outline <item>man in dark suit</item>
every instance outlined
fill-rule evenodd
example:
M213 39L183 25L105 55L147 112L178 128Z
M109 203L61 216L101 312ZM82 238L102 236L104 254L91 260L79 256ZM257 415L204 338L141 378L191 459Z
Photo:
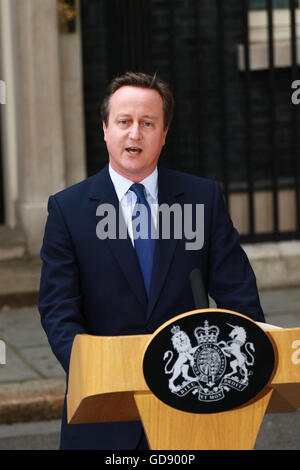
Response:
M49 198L47 220L41 255L43 261L39 305L42 323L53 351L67 373L74 335L85 333L96 335L124 335L149 334L171 317L195 309L189 275L195 267L201 271L205 288L218 306L245 314L257 321L264 321L254 275L246 255L240 246L238 234L232 224L218 184L210 180L166 169L157 164L172 117L173 97L169 87L157 77L133 73L128 73L111 81L102 108L103 128L110 164L97 174ZM68 425L64 406L61 435L61 449L144 449L147 445L140 422ZM183 223L169 227L169 236L162 236L162 228L159 223L161 206L191 211ZM156 237L137 237L137 224L141 231L142 219L136 224L136 203L145 204L147 218L152 207L151 221L156 229ZM104 209L111 208L121 217L107 218ZM122 223L125 227L126 237L119 235ZM187 223L193 223L187 231L183 225ZM183 229L179 237L174 230ZM111 227L115 230L116 236L110 232ZM196 237L193 243L189 234Z

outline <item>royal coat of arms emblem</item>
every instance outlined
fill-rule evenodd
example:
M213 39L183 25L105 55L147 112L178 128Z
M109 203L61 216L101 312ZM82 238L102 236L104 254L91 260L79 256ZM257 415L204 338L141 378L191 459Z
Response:
M145 379L151 391L162 401L170 406L180 410L195 413L214 413L229 410L247 403L266 387L271 378L275 363L275 355L273 345L265 332L254 322L242 315L219 309L211 309L206 311L180 315L169 322L154 335L146 349L143 360L143 370Z
M182 331L178 325L174 325L171 329L171 342L178 356L171 368L170 364L174 358L174 353L171 349L164 353L165 369L165 374L171 374L169 381L169 388L172 393L183 396L191 392L201 401L216 401L224 398L224 394L232 388L239 391L244 390L248 385L248 381L252 371L248 368L255 364L255 352L254 343L246 341L247 337L245 329L241 326L227 324L232 328L228 341L218 341L220 329L216 325L212 325L206 320L203 326L197 327L194 331L194 335L197 341L197 346L192 347L190 339L186 332Z

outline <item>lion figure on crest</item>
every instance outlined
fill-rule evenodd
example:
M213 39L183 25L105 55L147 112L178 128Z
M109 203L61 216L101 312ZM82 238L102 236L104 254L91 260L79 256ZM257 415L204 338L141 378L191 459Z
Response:
M164 361L168 360L165 365L165 374L172 374L172 376L169 380L169 388L172 392L176 392L180 389L180 385L175 385L174 382L182 375L183 379L189 382L195 380L196 376L192 377L188 375L188 370L190 366L193 366L194 362L193 354L198 347L192 347L190 340L187 334L178 327L179 326L174 326L171 330L173 335L171 339L174 349L178 352L178 357L171 369L168 369L169 365L172 360L174 356L173 352L170 350L166 351L164 355Z

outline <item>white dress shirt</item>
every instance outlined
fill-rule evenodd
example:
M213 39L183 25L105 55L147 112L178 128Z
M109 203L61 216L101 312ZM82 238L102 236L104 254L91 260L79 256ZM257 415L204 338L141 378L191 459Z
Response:
M118 199L120 203L130 239L134 245L132 222L132 216L137 199L136 194L128 189L135 183L131 181L118 173L109 165L109 173L115 189ZM158 183L158 172L156 167L155 169L150 175L140 182L145 188L145 196L150 207L155 229L157 225Z

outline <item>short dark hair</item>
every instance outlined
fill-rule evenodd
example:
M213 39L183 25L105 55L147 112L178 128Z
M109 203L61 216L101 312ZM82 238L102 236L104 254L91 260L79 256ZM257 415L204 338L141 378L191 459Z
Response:
M173 117L174 101L173 94L170 85L160 79L157 74L151 75L139 72L127 72L120 76L113 78L107 88L102 103L101 110L102 119L107 126L109 114L110 98L118 89L124 86L132 86L153 89L157 91L161 95L163 103L164 123L164 127L165 129L169 128Z

